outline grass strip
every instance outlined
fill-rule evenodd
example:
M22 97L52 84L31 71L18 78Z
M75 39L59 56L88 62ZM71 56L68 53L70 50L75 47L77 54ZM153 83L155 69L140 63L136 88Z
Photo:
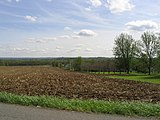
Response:
M138 81L142 82L146 82L156 84L160 84L160 77L158 78L157 78L154 76L153 75L151 76L146 75L142 76L134 76L131 75L127 76L106 76L110 78L115 78L127 80Z
M85 112L108 113L106 114L116 114L130 116L135 116L133 115L140 116L152 116L159 117L160 115L160 104L145 103L139 102L120 102L108 101L92 100L88 100L72 99L68 99L60 97L42 96L33 96L17 95L9 93L4 92L0 92L0 102L6 103L17 104L28 106L32 106L30 105L37 106L53 108L61 109L78 111Z
M115 78L127 80L137 81L151 83L156 84L160 84L160 74L152 74L150 75L141 73L137 73L133 72L128 75L127 76L126 72L122 72L121 74L118 72L109 72L111 73L105 72L91 72L89 73L98 74L102 74L107 76L105 77L114 78Z

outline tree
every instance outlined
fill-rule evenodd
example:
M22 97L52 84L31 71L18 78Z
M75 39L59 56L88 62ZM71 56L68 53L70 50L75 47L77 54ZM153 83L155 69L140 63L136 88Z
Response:
M157 56L157 52L159 51L160 47L160 37L159 37L155 34L151 32L144 32L141 36L141 42L140 40L138 45L139 47L139 53L140 57L145 64L148 69L148 73L150 76L151 72L151 68L153 63L153 58Z
M77 57L74 61L73 63L73 67L75 71L81 71L82 58L81 57Z
M128 73L126 74L129 74L130 68L130 64L133 57L135 53L136 49L136 45L134 40L131 35L125 34L126 33L121 33L117 38L116 36L115 43L115 47L113 48L113 52L115 56L116 60L116 63L118 63L118 66L120 70L123 69Z
M141 58L134 57L132 60L131 65L131 69L134 71L142 73L148 73L148 70L145 65L144 62L141 61Z
M156 72L160 73L160 51L158 51L157 56L154 62L155 62L155 68Z

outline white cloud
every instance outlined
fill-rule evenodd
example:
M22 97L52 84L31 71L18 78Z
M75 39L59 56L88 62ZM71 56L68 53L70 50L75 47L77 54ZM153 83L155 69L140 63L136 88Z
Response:
M24 42L33 43L44 43L51 42L55 40L57 40L57 38L55 37L48 37L36 38L32 37L34 38L29 38Z
M11 2L15 0L13 0L6 0L7 2ZM16 2L20 2L22 0L16 0L15 1Z
M69 27L64 27L64 30L66 31L70 31L73 30Z
M20 2L22 0L16 0L16 2Z
M110 9L109 10L112 12L110 13L119 13L127 11L131 11L134 7L134 6L131 2L131 0L107 0L107 4L106 7Z
M62 49L62 47L58 46L56 46L56 49Z
M74 48L68 51L68 53L70 53L77 52L81 50L81 48Z
M46 37L42 39L46 40L50 40L53 41L58 39L55 37Z
M63 47L57 46L56 47L56 51L59 52L62 48Z
M93 50L94 49L87 48L83 51L88 52L92 52Z
M36 22L37 21L37 17L35 16L31 16L27 15L26 17L25 15L25 19L30 20L28 21Z
M97 7L101 6L102 4L100 0L90 0L90 1L92 5L92 6Z
M29 39L25 40L25 42L30 43L35 43L36 38L27 38Z
M71 37L75 39L79 39L81 37L78 35L72 35Z
M77 35L82 36L88 36L88 37L92 36L96 36L98 34L94 32L94 31L86 29L82 29L81 31L77 33Z
M28 51L30 49L28 48L13 48L14 51Z
M48 2L52 2L54 0L45 0Z
M70 39L70 36L68 35L62 35L64 36L59 36L60 38L65 39Z
M31 43L46 43L46 40L39 38L28 38L30 39L26 40L26 42Z
M75 46L76 48L80 48L84 46L83 44L76 44Z
M41 52L46 53L48 49L45 49L37 50L34 49L29 51L34 52L38 52L43 53Z
M91 8L89 7L84 9L87 11L91 11Z
M39 39L38 39L33 42L37 43L46 43L46 41Z
M140 20L142 21L138 20L136 21L132 21L125 24L129 30L141 31L150 30L154 30L159 28L159 26L156 22L149 20Z

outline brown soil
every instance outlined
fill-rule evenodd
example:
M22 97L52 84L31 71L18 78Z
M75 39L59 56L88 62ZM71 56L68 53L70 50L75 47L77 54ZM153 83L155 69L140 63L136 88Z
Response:
M130 100L128 101L136 100L148 102L159 102L160 100L160 85L130 81L117 79L101 78L95 75L92 75L75 72L71 72L63 70L58 68L46 67L0 67L0 91L4 91L17 94L30 95L43 95L62 96L68 98L94 99L105 100Z

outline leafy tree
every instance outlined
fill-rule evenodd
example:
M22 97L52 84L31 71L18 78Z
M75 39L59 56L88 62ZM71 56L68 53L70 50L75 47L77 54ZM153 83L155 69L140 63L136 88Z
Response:
M134 56L136 49L136 45L134 40L131 35L125 34L126 33L121 33L117 38L116 36L115 43L115 47L113 48L113 52L115 56L117 62L115 63L118 63L118 67L121 67L118 69L123 69L129 74L130 69L130 65L131 61Z
M54 67L58 67L59 62L55 60L52 62L52 66Z
M75 71L81 71L82 58L81 57L77 57L74 61L73 63L73 67Z
M155 60L155 68L156 72L160 73L160 50L157 55L157 58Z
M147 73L148 71L148 70L145 66L144 62L142 62L140 58L135 58L137 57L133 58L133 59L131 63L131 67L132 71L134 71L142 73Z
M151 73L151 69L153 66L153 58L157 56L157 52L159 51L160 47L160 41L159 37L155 34L151 32L144 32L141 36L141 41L139 41L138 48L139 48L139 52L138 52L140 56L140 57L145 64L148 70L148 74L150 75Z

